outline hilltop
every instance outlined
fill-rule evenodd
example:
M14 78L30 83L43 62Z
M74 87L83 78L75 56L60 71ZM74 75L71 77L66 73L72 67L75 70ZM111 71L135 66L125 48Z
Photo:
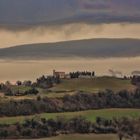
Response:
M126 90L132 90L136 88L134 85L132 85L130 80L126 80L118 78L110 77L106 77L106 76L104 77L98 77L86 79L82 78L76 79L67 79L61 80L61 83L57 85L50 90L58 92L63 91L77 91L81 90L79 91L91 92L95 93L101 91L105 91L106 89L110 89L114 91L114 92L117 91L128 89ZM59 94L60 93L57 93L57 97Z

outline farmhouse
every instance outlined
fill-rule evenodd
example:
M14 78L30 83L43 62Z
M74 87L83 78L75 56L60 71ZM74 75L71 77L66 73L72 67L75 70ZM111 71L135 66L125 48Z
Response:
M53 70L53 75L54 77L58 77L62 79L64 79L66 74L64 73L66 72L61 72Z

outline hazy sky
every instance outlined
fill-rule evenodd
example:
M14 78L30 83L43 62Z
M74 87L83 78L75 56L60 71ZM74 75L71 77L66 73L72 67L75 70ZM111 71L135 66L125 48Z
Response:
M34 43L47 42L52 42L69 40L91 38L140 38L140 0L0 0L0 47L7 47L22 44Z

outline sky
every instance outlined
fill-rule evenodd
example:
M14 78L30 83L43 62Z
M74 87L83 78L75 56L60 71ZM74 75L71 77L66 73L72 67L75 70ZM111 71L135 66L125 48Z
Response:
M17 45L33 43L56 42L60 41L75 40L79 39L100 38L140 38L140 0L0 0L0 48L3 48Z

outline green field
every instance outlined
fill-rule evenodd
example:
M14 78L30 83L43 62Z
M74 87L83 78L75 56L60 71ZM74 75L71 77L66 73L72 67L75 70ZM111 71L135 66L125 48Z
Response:
M21 86L14 85L10 87L12 88L11 89L14 91L24 92L31 89L31 87L21 85Z
M95 122L96 118L97 117L101 117L109 119L113 119L111 118L115 117L117 118L124 117L139 118L140 116L140 109L103 109L99 110L91 110L87 111L73 112L57 113L45 113L36 115L28 116L24 117L26 116L10 117L1 117L0 120L0 124L12 124L17 122L21 122L22 123L25 119L30 118L28 119L36 117L49 118L47 119L51 118L55 118L54 119L59 116L63 117L63 116L69 119L70 118L77 116L82 116L86 118L86 119L90 121Z
M50 138L46 138L40 139L38 140L119 140L117 136L118 135L106 134L108 135L102 134L97 135L95 134L87 134L83 135L79 134L76 134L72 135L63 135L55 137Z
M83 78L75 79L66 79L62 80L62 82L54 87L53 86L52 91L70 91L75 90L73 91L77 91L81 90L79 91L95 92L102 91L108 89L110 89L114 91L117 91L125 89L130 90L135 88L136 87L132 85L130 80L126 80L112 77L94 77L96 78L86 79L87 78L81 79Z

